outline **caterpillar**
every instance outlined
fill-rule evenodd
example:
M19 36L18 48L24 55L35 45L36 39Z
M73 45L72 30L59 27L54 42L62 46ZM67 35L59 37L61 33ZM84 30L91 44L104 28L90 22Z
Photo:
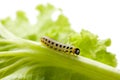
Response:
M68 53L72 53L76 55L79 55L80 53L80 49L73 46L68 46L70 45L63 44L52 39L46 36L42 36L40 39L42 43L48 47L58 51L60 51Z

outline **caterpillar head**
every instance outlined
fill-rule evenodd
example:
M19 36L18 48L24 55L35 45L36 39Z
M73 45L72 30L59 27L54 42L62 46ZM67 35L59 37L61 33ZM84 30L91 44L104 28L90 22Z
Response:
M75 48L75 51L74 51L76 55L79 55L80 53L80 49L79 48Z

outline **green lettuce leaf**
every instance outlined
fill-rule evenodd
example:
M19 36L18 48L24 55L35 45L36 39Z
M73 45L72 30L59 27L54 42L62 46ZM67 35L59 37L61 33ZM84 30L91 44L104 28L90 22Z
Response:
M0 79L5 80L120 80L120 72L114 68L112 68L117 66L117 62L114 54L110 52L107 51L107 47L111 45L111 41L110 39L102 40L99 39L98 36L88 31L83 29L80 33L75 32L70 26L70 24L68 18L64 15L60 9L56 9L55 7L50 4L46 4L48 5L38 5L36 8L39 13L37 17L37 21L35 24L31 24L23 11L18 11L16 14L16 18L17 19L13 20L9 17L6 18L1 20L0 31ZM48 36L58 41L66 44L70 44L80 48L81 52L80 56L75 56L64 54L60 52L55 51L45 47L40 43L40 37L43 36ZM62 13L58 16L57 20L52 20L52 16L56 11L60 11Z
M35 8L39 11L39 13L37 17L37 23L33 25L29 23L29 21L27 17L26 17L24 12L20 11L17 12L16 18L15 20L11 20L11 18L7 18L3 20L2 19L2 24L9 30L16 35L20 37L36 41L39 41L41 36L45 36L45 35L50 37L54 39L63 43L67 43L72 44L77 47L81 49L81 56L83 56L99 61L104 63L115 67L117 64L116 60L115 55L111 53L106 51L106 48L111 45L111 40L109 39L103 40L99 40L97 35L95 35L92 33L86 30L82 30L80 33L80 34L75 32L75 31L71 29L70 24L67 17L66 17L62 14L59 15L57 20L55 21L52 20L52 14L58 10L51 5L49 4L45 6L43 5L39 5Z

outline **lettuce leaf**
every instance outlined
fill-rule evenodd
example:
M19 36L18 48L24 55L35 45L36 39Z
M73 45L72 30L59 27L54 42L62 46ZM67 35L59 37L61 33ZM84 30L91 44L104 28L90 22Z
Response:
M53 21L52 18L52 14L58 9L55 9L55 7L49 4L45 6L43 5L39 5L35 8L37 9L39 13L37 17L37 23L33 25L29 23L28 18L26 17L24 12L20 11L17 12L16 18L15 20L11 20L9 17L3 20L2 19L2 24L9 30L16 35L23 38L32 40L37 41L39 41L40 37L45 35L53 38L54 39L63 43L67 43L72 44L77 47L81 49L81 56L83 56L99 61L104 63L115 67L117 64L116 60L115 55L109 52L108 53L106 47L110 46L111 42L111 40L109 39L103 40L99 40L97 35L94 34L86 30L82 30L80 33L80 34L75 32L75 31L71 29L70 24L67 17L66 17L62 14L61 13L56 21Z
M120 80L120 72L114 68L112 68L117 66L116 56L112 53L107 51L107 47L111 45L111 41L110 39L102 40L99 39L98 36L88 31L83 29L80 33L75 32L70 26L70 24L68 18L64 15L60 9L56 9L53 5L49 4L45 5L38 5L36 8L39 13L37 17L37 21L36 24L31 24L23 11L18 11L16 14L16 18L17 19L13 20L9 17L6 18L1 20L0 31L0 79L5 80L81 80L112 80ZM80 56L75 57L75 56L68 55L49 49L45 47L40 44L40 37L43 36L48 36L56 40L66 44L70 44L80 48L81 52ZM52 16L56 11L60 11L62 13L58 16L57 20L52 20Z

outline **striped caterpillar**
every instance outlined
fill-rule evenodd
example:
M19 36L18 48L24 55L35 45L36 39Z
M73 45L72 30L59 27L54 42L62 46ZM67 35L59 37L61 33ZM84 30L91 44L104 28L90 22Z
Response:
M40 37L42 38L40 39L42 43L48 47L58 51L60 51L68 53L72 53L78 55L80 54L80 49L72 46L69 46L65 44L63 44L52 39L46 36L42 36L44 37Z

